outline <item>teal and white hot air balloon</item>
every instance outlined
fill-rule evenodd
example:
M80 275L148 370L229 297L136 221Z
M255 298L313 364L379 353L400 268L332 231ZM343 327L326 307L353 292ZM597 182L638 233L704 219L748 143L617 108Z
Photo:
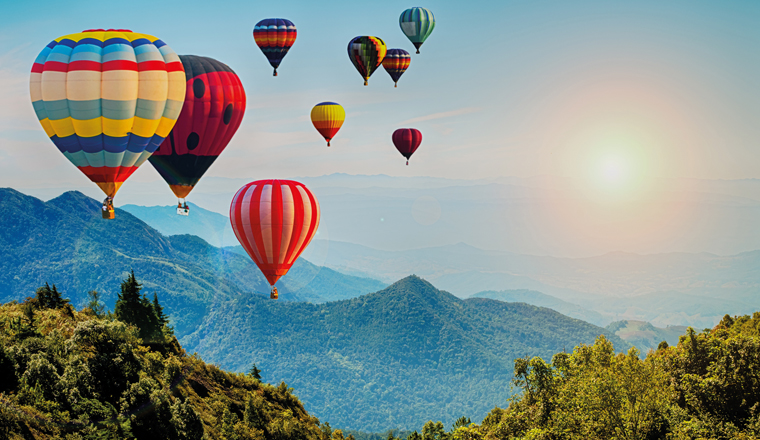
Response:
M399 23L402 31L414 45L417 50L416 54L420 54L419 49L432 32L435 26L435 19L433 13L427 9L419 7L415 7L406 10L402 13L399 19Z

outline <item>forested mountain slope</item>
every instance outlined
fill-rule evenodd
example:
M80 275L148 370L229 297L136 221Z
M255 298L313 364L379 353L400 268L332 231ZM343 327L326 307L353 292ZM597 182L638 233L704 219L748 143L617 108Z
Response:
M211 246L197 237L188 235L164 236L131 214L118 209L115 220L103 220L100 215L100 203L78 192L67 192L47 203L9 188L0 188L0 301L24 298L45 282L54 283L74 305L82 305L89 290L99 290L109 308L115 301L115 287L133 269L148 292L157 292L168 312L179 336L194 330L206 313L224 298L257 293L268 294L269 286L261 273L248 257ZM318 293L356 296L381 289L386 285L371 279L347 276L326 268L317 267L300 258L290 272L278 285L282 300L311 301L324 301Z
M101 439L105 440L146 439L192 440L215 439L261 440L265 439L344 440L338 432L325 436L317 419L306 412L297 398L285 384L273 385L263 383L251 375L228 373L193 356L188 356L169 332L160 342L147 343L139 337L140 330L110 316L99 315L91 307L78 311L62 302L52 308L35 300L23 304L9 303L0 306L0 439Z
M514 359L527 356L546 356L581 343L591 343L604 329L560 314L554 311L521 303L507 303L481 298L462 300L413 275L381 291L348 300L319 304L273 302L259 296L242 296L219 303L210 313L198 330L184 340L188 349L198 351L207 360L241 372L254 363L261 367L264 380L271 382L284 381L294 388L310 412L336 426L367 431L379 431L394 428L416 429L433 417L440 417L448 427L460 415L480 419L494 406L504 404L509 394ZM613 335L609 335L619 349L627 349L629 345Z

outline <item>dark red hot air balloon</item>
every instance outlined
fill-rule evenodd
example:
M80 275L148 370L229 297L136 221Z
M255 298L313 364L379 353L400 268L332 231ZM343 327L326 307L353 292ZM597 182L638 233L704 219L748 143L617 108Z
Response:
M411 128L402 128L397 130L393 133L392 138L393 142L398 151L407 159L407 166L410 158L420 145L422 141L422 135L419 130Z
M187 93L177 122L169 135L149 159L151 163L161 175L181 202L187 196L203 175L225 148L241 124L246 105L246 96L240 79L227 65L211 58L191 55L179 55L185 71ZM187 205L185 204L183 216L187 214Z

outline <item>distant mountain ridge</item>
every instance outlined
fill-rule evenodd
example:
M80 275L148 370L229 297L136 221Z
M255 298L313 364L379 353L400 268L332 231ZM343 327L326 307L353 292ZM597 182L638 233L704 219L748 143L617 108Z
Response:
M254 363L261 368L264 380L274 383L284 381L295 389L309 411L336 426L371 431L399 428L417 429L434 414L442 417L447 427L462 415L478 420L496 405L503 405L510 394L513 360L518 357L542 356L548 359L556 352L583 343L592 343L598 335L606 333L620 351L630 346L614 334L591 324L564 316L552 310L521 303L506 303L484 298L461 299L438 289L419 277L409 276L381 291L351 299L322 304L278 303L255 296L240 296L220 303L211 311L197 331L185 339L188 348L197 350L206 360L240 372ZM237 329L234 337L228 334L230 328Z
M100 218L100 202L76 192L68 192L46 203L9 188L0 189L0 301L20 299L33 294L35 289L46 282L54 283L76 305L83 304L88 290L100 290L107 305L112 308L120 282L132 268L148 294L157 292L171 317L179 337L194 330L204 315L224 298L255 293L267 294L270 287L250 258L211 246L200 238L190 235L165 236L130 214L117 208L116 219L107 221ZM278 285L282 300L313 301L318 302L348 294L354 296L381 289L386 285L378 281L347 276L326 268L319 268L300 258Z
M522 302L533 305L552 309L567 316L578 319L597 325L604 326L606 320L601 314L561 300L557 298L537 291L526 289L514 289L516 290L494 291L485 291L474 294L469 298L487 298L507 302Z

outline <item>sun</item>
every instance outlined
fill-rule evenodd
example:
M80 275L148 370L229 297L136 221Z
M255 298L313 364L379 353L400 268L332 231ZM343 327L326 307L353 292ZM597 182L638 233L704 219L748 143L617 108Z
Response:
M599 175L601 182L613 186L617 186L625 184L629 176L629 164L619 157L607 157L600 160L599 171Z

